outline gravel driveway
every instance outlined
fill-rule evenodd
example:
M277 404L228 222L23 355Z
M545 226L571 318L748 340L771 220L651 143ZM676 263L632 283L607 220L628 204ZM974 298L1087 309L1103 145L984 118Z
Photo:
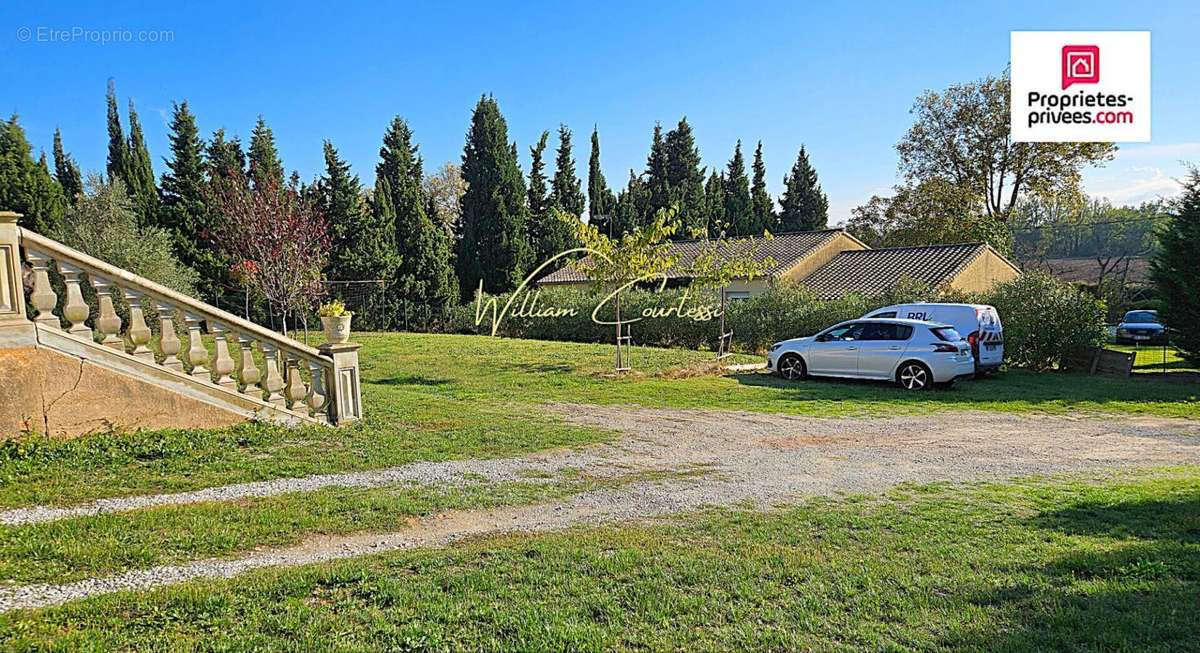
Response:
M40 507L9 511L0 516L8 524L29 523L160 505L277 494L334 486L373 486L403 481L429 484L511 480L527 477L530 472L554 474L576 469L601 478L648 471L702 470L700 474L633 483L614 489L583 493L558 503L485 511L466 511L437 516L398 533L315 538L295 547L255 552L238 559L215 559L141 570L62 585L38 585L0 589L0 610L43 606L124 589L142 589L195 579L229 577L250 569L304 564L404 548L441 545L466 538L506 532L555 530L578 524L649 518L715 505L748 504L765 508L814 496L881 491L902 482L963 481L1033 474L1175 464L1200 464L1200 422L1157 418L1038 416L960 412L918 417L831 419L738 412L654 409L632 407L557 404L546 407L570 423L616 429L626 434L615 442L572 451L551 451L520 458L411 464L394 469L252 483L187 493L109 500L65 509Z

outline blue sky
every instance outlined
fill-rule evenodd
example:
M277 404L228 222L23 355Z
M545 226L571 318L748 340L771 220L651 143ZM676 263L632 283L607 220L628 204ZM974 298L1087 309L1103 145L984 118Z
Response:
M471 109L482 92L496 96L527 167L529 146L541 131L565 123L576 132L576 160L584 176L592 124L600 128L605 175L614 187L623 184L631 167L642 170L654 121L671 126L684 114L693 125L706 166L723 165L740 137L748 149L763 139L772 194L776 196L799 147L806 143L831 202L831 219L840 221L872 194L886 192L896 180L894 145L911 123L910 108L918 93L1002 71L1008 60L1010 29L1150 29L1153 37L1153 143L1124 146L1116 161L1084 176L1088 192L1129 203L1172 191L1185 161L1200 162L1200 131L1194 114L1200 103L1200 2L976 3L765 3L746 6L725 2L643 3L523 3L473 2L343 6L332 2L83 3L64 0L53 4L9 2L0 7L0 113L18 113L34 145L49 151L53 129L61 127L68 148L86 171L104 168L104 86L113 77L122 100L134 98L159 172L168 149L166 124L172 101L188 99L206 136L219 126L246 138L259 113L273 127L285 165L308 179L321 172L321 139L331 139L365 182L370 182L383 129L394 114L405 116L414 130L429 170L444 161L459 159ZM46 42L47 29L131 30L134 43ZM137 42L142 30L170 33L168 42Z

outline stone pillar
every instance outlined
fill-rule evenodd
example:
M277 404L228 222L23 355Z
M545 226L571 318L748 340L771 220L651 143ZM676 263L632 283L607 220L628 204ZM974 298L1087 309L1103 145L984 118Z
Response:
M350 423L361 419L362 415L358 355L361 344L349 343L326 343L319 347L320 352L333 360L331 387L327 389L331 397L331 417L334 424L340 425Z
M36 340L36 330L26 313L23 272L20 256L19 229L16 224L22 214L7 211L0 211L0 348L35 346Z

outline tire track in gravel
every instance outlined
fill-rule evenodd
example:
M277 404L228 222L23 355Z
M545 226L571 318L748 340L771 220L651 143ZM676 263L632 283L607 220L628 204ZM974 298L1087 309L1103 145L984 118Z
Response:
M468 538L515 532L546 532L576 525L651 518L713 506L746 505L765 508L814 496L879 492L902 482L966 481L1034 474L1178 464L1200 464L1200 422L1179 419L1008 415L991 413L947 413L934 416L869 419L829 419L735 412L651 409L616 406L549 405L570 423L619 429L628 435L617 442L567 451L553 451L512 459L411 464L392 469L234 485L186 493L108 500L74 508L26 508L24 524L99 511L133 510L142 507L302 491L341 484L458 483L475 474L490 480L538 480L525 477L531 471L554 473L573 468L598 477L623 475L635 471L707 470L706 475L636 482L619 488L585 492L560 502L483 511L453 512L395 533L315 538L293 547L256 552L234 559L212 559L132 571L70 583L0 588L0 611L42 607L120 590L141 590L204 578L229 578L254 569L303 565L407 548L448 545Z

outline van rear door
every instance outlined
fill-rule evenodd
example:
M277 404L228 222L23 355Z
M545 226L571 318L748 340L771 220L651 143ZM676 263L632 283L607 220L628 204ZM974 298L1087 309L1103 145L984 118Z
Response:
M979 326L979 360L981 365L991 366L1001 364L1003 357L1003 331L1001 321L995 309L989 306L976 307L976 313Z

